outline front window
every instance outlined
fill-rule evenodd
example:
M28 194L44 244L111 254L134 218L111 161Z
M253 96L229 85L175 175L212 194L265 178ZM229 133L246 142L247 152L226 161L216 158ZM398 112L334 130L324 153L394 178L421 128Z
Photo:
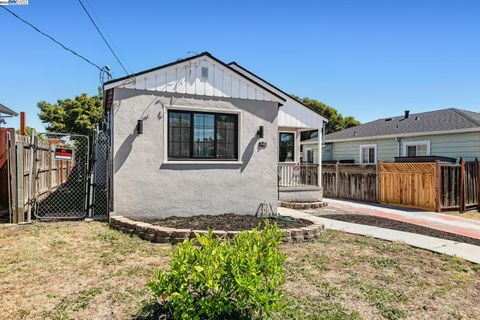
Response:
M209 113L182 111L168 111L168 158L172 160L189 160L193 159L200 160L213 160L217 159L226 160L238 160L238 115L230 114Z
M360 163L367 164L372 164L376 163L376 145L361 145L360 148Z
M410 141L404 143L404 156L412 157L421 156L428 156L430 153L430 148L429 141Z
M282 132L280 133L279 134L279 162L294 162L295 156L294 158L295 135L294 133L290 133Z

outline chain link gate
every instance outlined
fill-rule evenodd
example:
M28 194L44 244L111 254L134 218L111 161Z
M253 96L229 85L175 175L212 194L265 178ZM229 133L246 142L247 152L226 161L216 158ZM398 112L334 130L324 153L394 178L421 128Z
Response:
M37 194L34 214L37 219L81 219L86 217L88 213L89 164L90 141L88 136L66 133L43 133L40 137L49 141L49 149L40 150L36 152L44 152L43 156L36 155L35 160L35 177Z
M109 137L108 132L100 131L96 131L94 135L93 142L92 169L92 177L91 212L92 217L96 218L107 217L109 210L109 181L108 177L109 167Z

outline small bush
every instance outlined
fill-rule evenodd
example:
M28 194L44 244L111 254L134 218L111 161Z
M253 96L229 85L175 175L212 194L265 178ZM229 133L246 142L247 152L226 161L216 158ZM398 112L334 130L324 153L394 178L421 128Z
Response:
M223 241L213 236L211 230L208 235L201 236L197 235L196 240L185 241L177 246L171 253L170 271L157 270L154 279L149 282L148 286L159 300L163 302L163 306L171 311L175 319L242 319L263 318L284 307L283 297L278 287L285 282L283 267L285 258L278 248L282 240L281 230L276 226L272 226L267 224L261 232L257 228L251 232L242 232L233 240Z

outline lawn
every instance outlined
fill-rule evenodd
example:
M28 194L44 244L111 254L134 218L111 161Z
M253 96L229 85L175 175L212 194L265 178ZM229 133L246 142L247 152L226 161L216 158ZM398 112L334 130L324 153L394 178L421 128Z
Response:
M416 318L447 319L480 319L480 267L462 260L436 254L404 245L338 232L327 232L324 236L312 243L282 245L282 250L287 254L286 267L287 281L284 287L287 309L277 319L391 319ZM144 285L154 269L166 266L171 245L157 245L109 229L107 224L96 222L57 222L53 223L37 223L21 226L0 227L0 319L147 319L152 299Z

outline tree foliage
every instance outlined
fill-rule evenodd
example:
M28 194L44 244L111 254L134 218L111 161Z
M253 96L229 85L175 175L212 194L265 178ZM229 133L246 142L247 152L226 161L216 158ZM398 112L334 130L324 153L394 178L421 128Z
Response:
M342 130L348 128L360 125L360 122L351 116L344 116L337 111L336 109L321 102L317 100L308 98L307 97L301 98L297 96L293 96L298 100L308 106L309 108L327 118L329 121L326 126L326 132L327 134Z
M47 130L53 132L72 133L90 135L95 127L95 124L100 123L102 117L103 99L101 93L89 97L85 92L72 99L57 100L56 104L51 104L45 101L42 101L36 104L40 110L39 117L42 122L43 123L47 124Z

